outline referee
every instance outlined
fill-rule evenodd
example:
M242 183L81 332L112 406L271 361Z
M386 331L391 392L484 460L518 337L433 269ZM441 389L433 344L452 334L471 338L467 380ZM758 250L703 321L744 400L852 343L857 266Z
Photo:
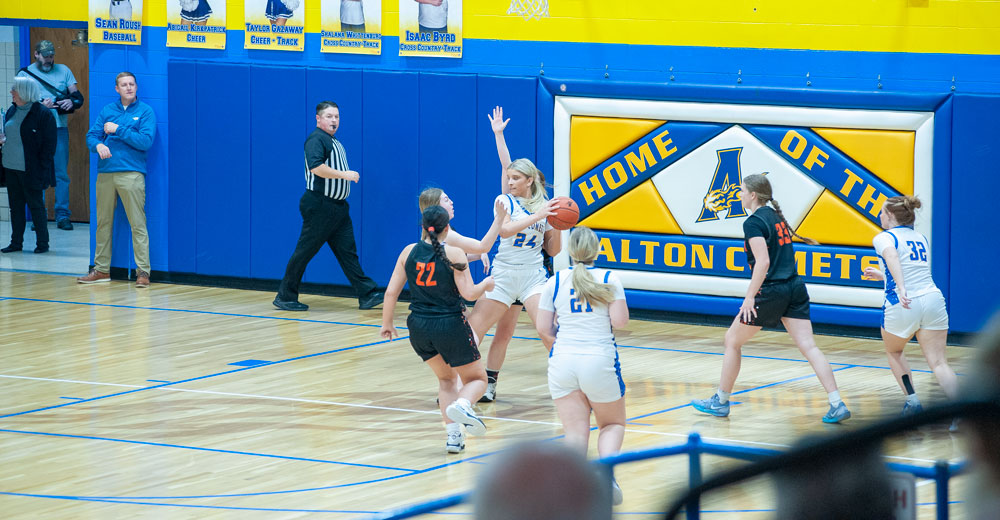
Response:
M279 309L290 311L306 311L308 306L298 301L300 283L307 265L325 243L331 248L346 276L359 296L359 308L363 310L374 308L383 302L383 294L372 279L364 274L359 261L347 199L350 192L350 183L359 181L359 173L349 169L345 149L334 136L339 127L340 120L339 107L334 102L322 101L316 107L317 128L306 138L304 145L306 190L300 201L300 210L303 220L301 233L273 303Z

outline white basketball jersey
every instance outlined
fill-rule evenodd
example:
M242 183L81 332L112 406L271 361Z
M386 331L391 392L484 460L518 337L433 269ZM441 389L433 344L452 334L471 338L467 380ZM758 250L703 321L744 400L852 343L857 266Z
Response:
M568 268L558 272L548 280L539 300L539 309L556 312L558 320L558 328L552 354L578 354L616 356L616 346L611 324L608 306L594 302L584 302L577 300L572 283L573 268ZM586 270L598 283L612 285L615 300L625 300L624 288L619 279L608 270L591 267Z
M511 269L537 269L543 265L542 248L544 241L544 233L552 228L545 219L522 230L513 236L501 239L497 254L494 259L494 266ZM519 199L508 194L498 196L513 222L532 216Z
M890 247L896 249L900 260L902 274L908 297L915 297L939 290L933 281L929 266L929 248L927 238L908 226L899 226L879 233L873 240L874 248L882 264L885 275L885 287L886 301L893 305L898 303L898 297L895 292L897 285L891 274L885 266L885 262L882 254L885 249Z
M448 22L448 0L443 0L440 6L435 6L430 4L420 3L418 10L418 24L428 28L443 28L447 26Z

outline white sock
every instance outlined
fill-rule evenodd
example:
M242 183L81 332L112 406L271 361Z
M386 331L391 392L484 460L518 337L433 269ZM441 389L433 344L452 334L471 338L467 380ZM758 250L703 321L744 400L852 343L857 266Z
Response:
M912 394L908 394L906 398L906 402L912 406L915 405L920 405L920 401L916 393Z
M469 400L465 399L466 398L459 397L456 401L459 405L463 407L467 407L471 408L471 404Z
M461 425L458 423L447 423L446 425L446 429L447 433L451 434L454 433L461 433Z
M728 403L730 395L732 395L728 392L725 392L720 389L718 389L716 393L719 399L720 404L724 404Z
M831 406L837 406L843 402L839 392L839 390L831 392L828 393L828 399Z

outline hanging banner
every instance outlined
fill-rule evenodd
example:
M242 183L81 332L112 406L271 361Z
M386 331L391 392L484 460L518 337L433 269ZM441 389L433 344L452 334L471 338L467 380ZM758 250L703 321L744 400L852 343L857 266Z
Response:
M399 0L399 56L426 56L462 58L462 33L463 15L462 0Z
M305 12L303 0L245 0L245 41L244 48L249 49L257 49L302 51L304 47L304 40Z
M212 49L225 49L226 41L226 0L167 0L167 46Z
M380 55L382 30L381 21L381 0L321 0L321 52Z
M140 45L142 24L143 0L89 0L88 20L89 19L88 43L117 43L129 45Z

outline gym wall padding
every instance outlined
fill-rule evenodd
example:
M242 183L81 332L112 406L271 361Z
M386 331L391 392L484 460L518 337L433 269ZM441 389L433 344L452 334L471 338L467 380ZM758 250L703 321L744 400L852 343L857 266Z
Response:
M982 327L996 309L1000 292L1000 278L996 274L1000 245L992 218L996 214L992 211L996 194L1000 193L1000 173L996 162L1000 152L996 122L1000 116L1000 96L956 95L953 102L953 123L952 128L954 147L952 151L952 208L950 219L952 252L951 259L951 292L948 301L952 330L975 331Z

